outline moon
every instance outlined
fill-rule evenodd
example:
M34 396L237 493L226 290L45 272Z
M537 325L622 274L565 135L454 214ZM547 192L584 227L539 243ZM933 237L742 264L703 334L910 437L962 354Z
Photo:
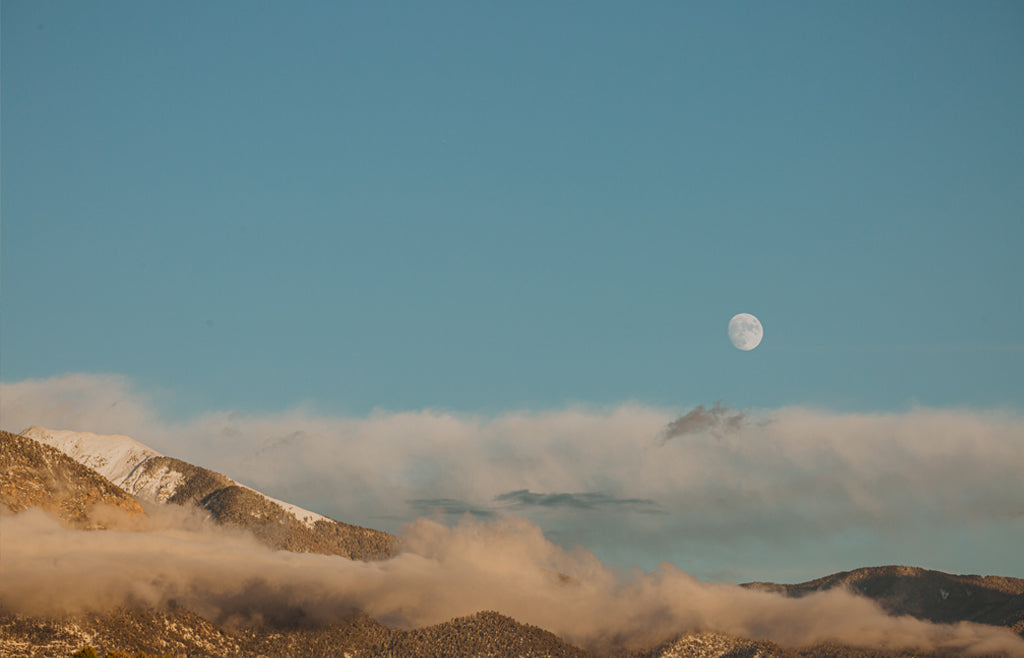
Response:
M763 328L759 320L753 315L746 313L739 313L731 318L728 325L728 331L729 339L736 348L745 351L751 351L759 345L763 337Z

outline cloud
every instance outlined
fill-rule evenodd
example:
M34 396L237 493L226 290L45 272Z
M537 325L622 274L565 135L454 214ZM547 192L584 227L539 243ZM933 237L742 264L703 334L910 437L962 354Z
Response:
M645 498L617 498L598 491L588 491L581 493L535 493L526 488L498 494L491 505L482 507L466 501L453 498L414 498L405 502L418 514L432 517L459 517L467 515L480 519L493 519L508 513L533 508L564 509L578 511L591 511L609 508L632 511L641 514L662 514L655 501Z
M699 405L692 410L669 423L663 433L663 440L666 441L683 435L706 432L718 436L740 430L747 419L745 413L741 411L731 411L723 406L717 401L713 407L706 409L703 405Z
M463 501L447 498L434 498L430 499L415 499L406 501L418 514L433 515L437 513L450 516L461 516L467 514L483 518L492 518L497 515L494 511L473 506Z
M534 493L525 489L502 493L495 497L496 502L510 504L515 507L531 507L570 508L578 510L591 510L605 507L628 508L645 513L654 513L658 511L656 502L650 499L634 498L618 498L599 492L569 493Z
M832 640L869 647L941 649L963 653L1024 652L1024 641L1006 630L964 623L941 627L909 618L890 618L869 601L838 590L793 599L730 585L704 583L667 563L653 572L624 574L610 569L585 550L567 551L549 542L538 527L523 519L503 518L487 522L464 520L453 528L422 519L406 527L403 554L384 562L362 563L331 556L270 551L249 537L198 522L187 528L179 527L181 511L164 508L148 520L120 529L88 532L68 530L40 511L0 517L4 532L0 533L0 604L6 610L36 615L105 610L124 605L166 606L172 601L222 623L283 620L300 617L326 623L346 617L354 607L399 628L424 626L489 608L556 633L570 642L598 651L653 646L686 630L711 630L798 646Z
M443 516L461 516L467 514L480 518L495 518L504 513L529 508L564 508L578 511L585 510L598 510L604 508L629 509L640 513L653 514L661 513L656 502L650 499L630 498L618 498L599 492L567 493L534 493L525 489L500 494L494 497L493 504L487 507L478 506L462 500L447 498L411 499L405 502L419 513L433 516L439 514Z
M17 431L31 425L126 434L166 454L211 468L271 495L341 520L395 532L418 516L440 510L451 519L466 512L479 517L508 510L525 515L564 546L582 545L623 568L639 565L649 569L669 559L704 577L792 582L871 564L908 564L950 571L1021 576L1019 556L1002 547L1024 544L1024 490L1018 485L1024 466L1024 417L1013 411L921 408L895 413L843 413L794 407L752 412L700 407L686 413L637 405L478 415L436 411L378 412L360 417L326 415L302 408L264 415L223 411L177 420L167 419L123 377L72 375L65 377L0 385L0 414L6 429Z
M90 427L90 431L107 434L146 431L160 424L149 397L132 387L128 379L117 374L69 374L64 376L42 379L30 379L11 384L0 383L0 416L6 431L18 432L34 424L43 424L32 419L44 419L54 427L78 428Z

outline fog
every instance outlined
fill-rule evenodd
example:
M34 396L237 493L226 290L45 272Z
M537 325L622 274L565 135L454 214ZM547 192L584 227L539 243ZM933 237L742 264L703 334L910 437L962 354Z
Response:
M0 518L0 602L5 610L37 615L106 610L124 604L162 607L172 601L224 624L243 624L295 618L296 613L316 623L341 619L357 607L390 626L417 628L489 608L553 632L570 642L598 652L655 645L685 630L712 630L796 646L831 640L872 647L947 649L972 653L996 651L1024 654L1024 641L1004 629L968 624L939 626L908 618L890 618L868 600L836 590L795 600L730 585L705 583L666 563L653 572L612 570L583 549L567 551L548 541L537 526L524 519L507 517L483 522L466 519L452 527L421 519L404 529L404 553L384 562L363 563L332 556L269 551L246 535L209 525L182 508L157 508L148 520L108 513L113 530L79 531L63 528L56 519L36 510Z

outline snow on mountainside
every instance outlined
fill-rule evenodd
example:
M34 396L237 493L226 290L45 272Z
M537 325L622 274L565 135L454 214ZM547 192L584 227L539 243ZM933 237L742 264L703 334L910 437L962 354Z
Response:
M145 514L137 501L126 492L96 472L59 450L31 439L0 430L0 514L5 510L16 513L32 508L40 508L55 515L73 527L86 528L100 528L105 526L96 507L115 507L132 514Z
M269 497L264 494L259 494L263 497L282 508L303 523L308 527L313 527L318 520L329 521L329 518L301 508L295 505Z
M56 448L73 459L96 471L112 482L124 488L124 482L138 466L151 457L163 456L154 450L126 436L118 435L100 435L88 432L79 432L63 430L51 430L36 426L32 426L20 434Z
M185 479L185 474L166 463L156 468L148 468L146 463L165 456L126 435L105 435L67 430L53 430L37 426L32 426L20 434L60 450L73 459L94 470L132 495L161 502L167 502L174 496ZM261 496L311 528L319 521L331 521L328 518L297 506L273 498L230 479L231 484L246 489Z

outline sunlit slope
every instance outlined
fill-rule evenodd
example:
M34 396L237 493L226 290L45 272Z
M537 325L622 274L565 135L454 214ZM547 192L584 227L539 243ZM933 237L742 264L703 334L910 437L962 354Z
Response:
M244 528L273 548L292 551L331 554L362 560L385 558L395 553L396 539L387 533L343 523L265 495L241 484L222 474L162 454L127 436L49 429L32 425L22 435L59 450L79 463L92 469L142 501L183 505L193 504L208 511L214 520L222 524Z
M0 505L15 513L34 507L53 513L66 522L76 527L95 528L104 525L97 517L97 507L112 507L133 514L142 514L142 508L130 495L93 470L70 458L59 450L22 436L0 430Z

